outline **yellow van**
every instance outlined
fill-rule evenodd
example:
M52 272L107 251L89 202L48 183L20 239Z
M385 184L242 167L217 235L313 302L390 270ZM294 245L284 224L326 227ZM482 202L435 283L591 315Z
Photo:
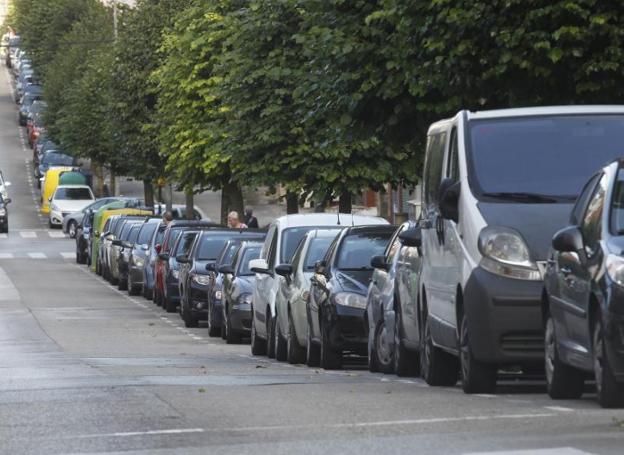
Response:
M50 213L50 200L59 184L60 175L65 172L71 171L75 168L69 167L55 167L50 169L45 173L45 177L42 186L41 213L46 215Z

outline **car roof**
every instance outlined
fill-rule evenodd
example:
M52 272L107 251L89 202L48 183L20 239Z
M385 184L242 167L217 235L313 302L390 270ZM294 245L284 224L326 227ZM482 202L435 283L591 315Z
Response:
M374 225L372 224L380 225L389 224L387 220L374 216L339 213L316 213L312 214L301 214L287 215L277 218L275 221L281 229L293 227L322 226L330 226L334 225L338 227L343 227L351 225L353 223L360 225Z
M198 227L202 226L211 227L224 227L221 225L210 221L200 220L174 220L168 225L171 227Z
M389 225L365 225L363 226L355 226L349 227L345 229L344 236L363 234L387 233L391 233L396 232L397 226Z

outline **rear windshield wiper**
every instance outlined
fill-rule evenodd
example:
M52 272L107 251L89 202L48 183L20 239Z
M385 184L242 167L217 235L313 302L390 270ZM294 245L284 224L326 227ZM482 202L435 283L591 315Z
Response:
M574 198L567 196L560 196L546 195L537 193L517 192L487 192L482 194L482 196L501 199L530 203L557 203L563 199L568 200L573 200Z

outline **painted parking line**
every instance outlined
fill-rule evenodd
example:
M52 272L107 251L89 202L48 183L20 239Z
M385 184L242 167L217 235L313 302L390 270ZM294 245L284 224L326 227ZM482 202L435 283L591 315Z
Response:
M22 238L35 238L37 237L37 233L33 231L20 231L19 233Z
M0 239L6 239L8 238L8 234L4 233L3 233L1 234L0 235Z
M12 253L0 253L0 259L12 259L14 258L14 254Z
M48 231L48 233L49 237L54 238L64 238L67 236L61 231Z
M493 451L483 452L471 452L463 455L593 455L593 452L587 452L577 449L569 447L558 447L556 448L548 448L524 450Z
M30 252L32 253L27 253L28 257L32 259L46 259L47 257L45 253L37 252Z
M61 255L63 259L73 259L76 257L76 253L72 252L61 252L60 255Z

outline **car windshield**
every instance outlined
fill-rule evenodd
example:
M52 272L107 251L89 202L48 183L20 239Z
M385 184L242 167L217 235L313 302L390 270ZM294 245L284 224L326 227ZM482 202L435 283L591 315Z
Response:
M176 229L171 229L168 240L167 247L168 250L173 248L177 239L182 231L182 228L178 228Z
M159 228L158 233L157 231L156 236L154 241L154 245L162 245L163 237L164 239L165 229L163 228Z
M226 233L217 234L213 233L207 233L202 237L197 256L198 260L216 260L223 249L227 241L231 239L232 234Z
M186 254L189 252L195 239L198 234L197 232L184 232L178 242L175 252L175 256Z
M310 240L306 257L304 263L304 271L310 271L314 270L316 262L322 260L335 237L326 237L318 238L318 237Z
M42 164L59 165L65 165L69 166L73 165L74 158L68 155L63 154L59 153L48 153L42 158L41 162Z
M386 248L392 235L391 231L384 233L358 233L349 235L342 240L337 259L337 268L344 271L363 270L372 270L370 263L372 256L383 255Z
M140 225L135 225L131 228L127 241L132 244L136 243L137 239L140 229Z
M145 223L142 227L139 234L137 243L141 245L147 244L151 238L154 232L158 226L158 223L152 222L150 223Z
M249 265L250 261L259 258L261 250L261 246L248 247L244 250L243 255L239 262L238 275L241 276L252 276L255 274L250 270Z
M227 243L222 249L217 259L217 265L227 264L231 264L234 256L242 243L239 241L232 241Z
M619 170L617 180L614 188L611 202L610 217L611 231L613 235L624 235L624 170Z
M504 199L516 199L527 195L533 197L535 202L540 202L537 198L541 196L547 197L541 201L563 202L573 200L596 169L622 155L622 145L624 141L624 115L561 115L557 116L479 120L471 121L469 159L471 170L471 187L480 196Z
M336 226L319 227L317 226L312 226L308 227L298 227L285 229L282 234L282 238L280 258L281 263L290 263L297 247L304 236L310 231L314 229L322 230L325 229L335 229Z
M54 197L55 200L89 200L93 199L91 191L87 188L62 188L58 187L56 191Z
M129 221L124 224L124 225L118 238L124 241L125 241L129 239L129 237L131 230L135 225L135 223Z

